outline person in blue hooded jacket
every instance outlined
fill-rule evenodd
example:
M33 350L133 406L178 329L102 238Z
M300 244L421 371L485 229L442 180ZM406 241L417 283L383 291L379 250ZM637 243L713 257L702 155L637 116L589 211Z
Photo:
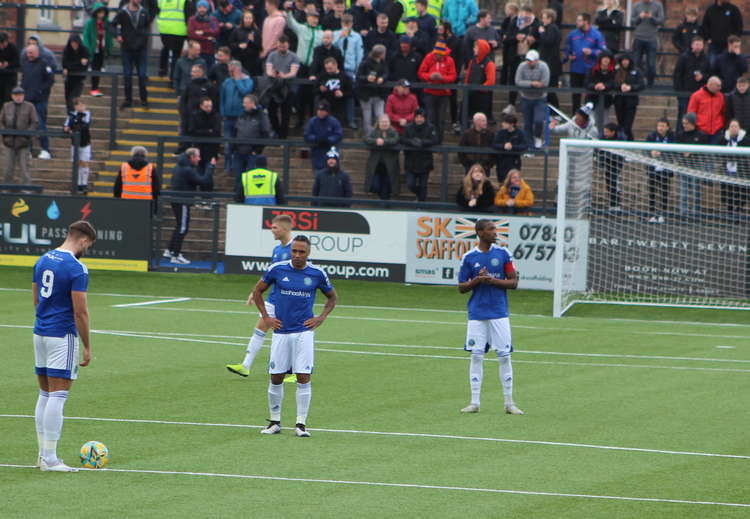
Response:
M340 123L334 116L330 115L331 108L327 101L321 101L317 106L317 115L311 119L305 127L304 136L305 141L312 145L311 152L311 159L313 172L325 168L326 164L326 154L331 147L339 143L343 137L343 130Z
M240 62L236 60L232 60L229 64L229 77L223 81L220 91L220 111L223 121L224 137L228 138L232 138L236 137L236 124L238 117L244 112L243 103L243 98L252 92L254 85L253 80L242 70L242 66ZM231 144L227 142L225 145L225 157L231 157Z

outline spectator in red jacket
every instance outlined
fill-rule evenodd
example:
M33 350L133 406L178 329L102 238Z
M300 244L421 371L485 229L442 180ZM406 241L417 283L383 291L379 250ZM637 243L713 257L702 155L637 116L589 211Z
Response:
M416 96L410 92L410 84L408 80L402 78L394 88L392 93L389 96L386 102L385 112L389 116L392 125L401 136L403 134L405 127L413 121L416 111L419 107Z
M207 0L200 0L197 4L197 10L196 14L188 19L188 38L199 42L201 47L201 51L200 55L206 63L209 70L214 63L214 52L216 39L219 35L220 31L219 25L215 18L211 17L209 13L209 4Z
M726 107L725 98L721 91L722 82L720 78L713 76L708 79L707 84L692 94L687 109L687 113L695 113L697 118L697 126L699 130L708 136L708 144L718 144L722 136L722 132L726 125Z
M421 64L418 73L419 77L422 81L436 86L436 88L424 88L425 105L429 122L435 127L439 142L442 142L443 127L442 118L451 93L451 89L439 88L439 85L454 83L457 77L455 62L451 57L449 48L443 41L438 41L435 45L433 51L426 55Z
M468 62L465 77L464 84L475 84L487 86L494 86L496 83L496 67L492 58L490 45L485 39L479 39L474 43L473 50L473 58ZM484 113L492 120L492 102L493 94L491 90L487 91L471 90L468 94L469 117L478 112Z

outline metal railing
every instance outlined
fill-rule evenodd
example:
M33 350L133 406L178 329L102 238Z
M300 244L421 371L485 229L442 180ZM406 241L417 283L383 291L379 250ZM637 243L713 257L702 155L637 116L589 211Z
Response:
M16 136L37 137L61 138L72 139L72 150L71 181L71 186L70 191L73 196L77 193L80 149L80 134L77 132L67 133L59 131L27 130L18 130L4 129L0 128L0 137L7 135ZM33 148L30 144L29 151Z

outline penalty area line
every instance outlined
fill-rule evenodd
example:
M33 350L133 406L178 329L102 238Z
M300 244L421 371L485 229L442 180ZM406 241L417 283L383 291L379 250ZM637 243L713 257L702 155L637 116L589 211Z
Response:
M438 439L445 440L465 440L489 442L580 448L670 455L708 457L732 459L750 459L747 455L728 454L654 449L565 442L469 436L428 433L421 433L390 431L375 431L348 429L318 428L307 428L312 432L318 432L339 434ZM204 427L250 429L264 429L265 425L240 424L182 421L170 421L164 420L66 416L66 420L123 423ZM0 418L12 418L33 419L34 415L18 414L0 414ZM294 430L289 427L283 427L287 430Z
M738 503L646 497L597 495L593 494L571 493L471 487L406 483L310 478L262 475L183 471L104 468L102 469L81 469L82 472L103 472L141 474L209 477L254 480L341 485L415 489L499 494L587 499L655 503L693 505L731 507L750 508L750 503ZM19 465L2 463L0 467L9 468L37 469L31 465Z

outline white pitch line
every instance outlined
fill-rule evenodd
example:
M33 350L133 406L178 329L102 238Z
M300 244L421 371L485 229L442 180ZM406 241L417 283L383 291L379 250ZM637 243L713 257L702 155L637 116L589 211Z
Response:
M665 369L685 371L696 371L742 373L750 373L750 369L720 368L692 367L649 365L597 363L545 361L514 360L515 363L549 365L559 365L589 367L607 367L653 369ZM466 356L430 355L350 350L315 348L319 352L342 353L351 354L418 358L466 360ZM182 342L189 342L238 346L245 346L245 343L236 343L221 341L214 341L181 337L176 337L140 334L136 333L121 333L101 331L92 331L96 333L118 336L163 340L170 340ZM490 362L498 360L490 358Z
M114 308L138 307L154 305L158 304L175 303L189 301L192 299L184 296L184 298L180 298L164 299L148 301L136 303L120 304L111 306Z
M750 325L738 323L720 323L689 321L661 320L634 319L622 318L607 318L601 317L591 318L568 316L563 321L605 321L648 324L672 324L684 326L734 327L750 328ZM465 310L436 309L412 307L396 307L336 304L341 308L386 310L418 312L428 312L466 314ZM178 298L183 296L164 296L156 295L88 292L90 296L137 298L156 298L165 297ZM190 299L197 301L237 303L245 303L247 300L239 299L213 298L200 297L190 297ZM528 318L552 319L551 315L535 314L514 314L515 317ZM10 288L0 287L0 291L30 292L30 289ZM316 306L323 306L323 303L316 303Z
M572 493L487 488L421 484L362 481L258 475L183 471L102 468L104 469L81 469L86 472L104 472L127 473L161 475L175 475L209 477L291 482L313 483L358 486L368 486L398 488L486 493L552 497L640 502L692 505L750 508L750 503L737 503L644 497L618 496ZM32 465L0 464L0 467L37 469Z
M557 447L565 447L655 454L705 457L731 459L750 459L749 455L743 455L671 450L615 446L567 442L516 439L439 434L384 431L374 431L350 429L316 428L307 428L313 432L319 432L343 434L436 439L453 440L464 440L488 442L552 446ZM262 429L267 425L260 425L160 420L92 417L77 417L65 416L65 420L94 421L107 422L206 427L255 429ZM34 415L18 414L0 414L0 418L16 418L33 419ZM286 431L294 428L284 427Z
M716 345L718 346L714 346L718 349L736 349L736 347L735 346L723 345Z

